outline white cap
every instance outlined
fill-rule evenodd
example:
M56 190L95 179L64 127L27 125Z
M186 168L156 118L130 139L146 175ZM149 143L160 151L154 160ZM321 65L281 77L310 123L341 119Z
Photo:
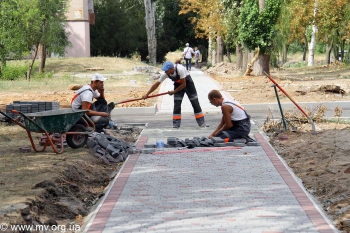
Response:
M102 75L102 74L96 73L92 75L91 80L92 81L98 81L96 80L100 81L104 82L104 81L108 79L106 78Z
M186 46L189 46L189 43L186 43Z

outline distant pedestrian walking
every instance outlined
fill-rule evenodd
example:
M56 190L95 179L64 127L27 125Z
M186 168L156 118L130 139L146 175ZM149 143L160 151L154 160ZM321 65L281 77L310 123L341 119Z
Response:
M181 124L181 118L182 120L181 111L181 106L183 98L185 93L190 101L193 108L195 117L197 124L201 127L205 127L204 115L200 106L196 89L193 81L189 73L185 68L185 67L179 64L175 64L175 67L170 61L166 61L162 68L163 72L160 77L151 87L143 97L145 99L155 90L159 87L160 83L162 83L166 78L170 78L174 83L174 91L168 91L169 95L174 95L173 123L173 128L179 128Z
M189 72L191 70L192 60L192 55L196 55L195 54L193 50L189 45L189 43L186 43L186 46L183 52L184 57L186 64L186 68Z
M199 63L200 56L201 54L199 49L197 48L199 47L195 47L195 68L200 68Z

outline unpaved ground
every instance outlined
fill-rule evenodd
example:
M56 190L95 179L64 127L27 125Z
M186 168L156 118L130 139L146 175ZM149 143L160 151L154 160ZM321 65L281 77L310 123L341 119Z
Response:
M81 226L83 217L102 194L105 187L119 168L120 164L108 165L96 158L84 148L77 150L67 149L64 154L56 155L49 150L43 153L18 153L18 147L29 144L25 132L18 127L2 125L0 132L0 210L0 222L11 223L26 223L24 219L33 220L39 224L59 224L70 226ZM309 192L317 197L320 203L328 214L333 218L338 228L344 232L349 232L350 228L349 191L348 187L350 176L349 142L350 130L347 124L317 122L317 127L324 130L314 135L305 127L297 132L288 132L282 133L288 140L282 140L281 133L269 133L271 143L277 151L302 181ZM350 71L337 66L327 67L317 67L313 69L283 70L273 70L271 74L279 84L297 102L317 101L350 100ZM271 81L264 77L239 77L239 72L235 70L234 65L225 63L217 65L206 72L221 83L222 87L243 104L254 103L268 103L277 101ZM22 93L12 90L7 93L0 93L0 105L8 104L15 100L38 100L59 101L62 107L68 106L73 91L67 90L38 93L37 91ZM106 93L109 99L116 100L123 100L133 98L138 98L149 88L149 84L127 85L120 82L120 88L106 86ZM339 85L346 93L345 95L317 90L321 85ZM130 105L139 106L152 106L155 99L149 99L150 102L131 102ZM279 92L281 101L290 101ZM23 202L30 207L23 210ZM138 136L129 136L130 141Z

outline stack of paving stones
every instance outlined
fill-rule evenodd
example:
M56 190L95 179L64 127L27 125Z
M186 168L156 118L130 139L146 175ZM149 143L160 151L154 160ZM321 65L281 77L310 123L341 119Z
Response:
M214 137L210 139L206 137L202 136L204 137L195 137L192 139L187 138L184 140L180 139L176 137L168 137L167 139L167 143L163 145L166 148L183 148L185 147L189 149L197 147L221 147L234 146L238 147L251 146L260 146L260 144L254 140L250 138L248 139L243 138L241 139L236 139L232 142L224 142L224 139L223 139L219 137ZM157 149L155 144L147 143L146 143L142 152L146 154L154 153Z
M21 112L25 114L28 113L42 112L43 111L56 110L60 109L60 105L59 102L55 102L35 101L14 101L13 104L7 105L6 106L6 114L13 118L17 117L18 115L11 112L11 110L16 110Z
M129 154L137 153L137 149L132 145L126 142L122 139L119 139L113 136L95 132L91 136L87 142L87 145L92 151L96 157L102 159L106 163L117 163L125 161Z

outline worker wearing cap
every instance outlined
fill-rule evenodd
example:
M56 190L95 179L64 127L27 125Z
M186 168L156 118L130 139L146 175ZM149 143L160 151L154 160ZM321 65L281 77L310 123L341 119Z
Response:
M71 105L72 109L77 109L88 110L87 114L95 124L96 130L97 132L101 132L109 124L110 118L110 113L114 106L113 102L107 105L104 94L104 83L107 79L102 74L96 73L91 76L91 83L85 85L75 92L75 94L72 100ZM96 100L94 103L94 98Z
M162 68L163 72L160 77L151 87L148 91L143 97L145 99L155 90L159 87L159 86L166 78L170 78L174 83L174 91L168 91L168 94L174 95L173 123L173 128L179 128L181 124L181 106L183 98L185 93L190 101L194 111L195 118L197 123L200 127L204 127L205 125L204 115L200 106L196 89L193 81L189 73L184 66L177 64L173 65L170 61L166 61Z

